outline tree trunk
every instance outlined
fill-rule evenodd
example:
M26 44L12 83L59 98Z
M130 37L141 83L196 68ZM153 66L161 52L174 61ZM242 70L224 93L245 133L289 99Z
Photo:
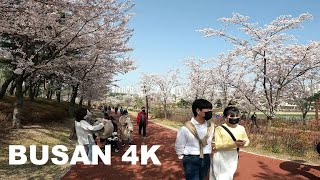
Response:
M272 122L273 118L271 116L267 116L267 123L268 123L267 127L270 128L271 128L272 124Z
M79 85L79 84L75 85L72 85L72 90L70 103L69 108L69 116L74 117L75 113L75 101L77 96Z
M24 96L27 96L27 92L28 92L31 86L32 85L25 85L24 88L23 92Z
M150 114L149 113L149 105L148 96L146 94L146 104L147 116ZM148 117L147 117L147 118L148 118Z
M38 97L39 95L41 83L41 81L38 83L37 83L34 94L35 94L35 97Z
M79 104L79 106L82 106L83 104L83 96L81 96Z
M48 89L46 95L46 97L49 101L50 91L49 89Z
M307 112L304 112L302 113L303 117L303 125L306 125L306 118Z
M34 91L34 90L30 84L29 89L29 97L30 101L32 101L33 103L34 99L34 94L35 96ZM30 83L31 83L31 82L30 81Z
M61 98L62 84L62 80L60 79L61 80L57 82L58 84L58 85L55 92L56 94L56 96L57 102L61 102Z
M167 105L165 100L164 105L164 109L165 119L167 119Z
M51 88L49 96L49 100L52 100L53 90Z
M88 107L90 110L92 105L91 104L91 99L89 99L88 102Z
M57 102L61 102L61 89L60 89L56 92L56 96Z
M5 80L6 81L2 84L0 92L0 100L3 99L4 96L9 85L14 79L14 75L11 76Z
M46 97L47 97L48 100L51 100L52 99L53 89L53 79L48 80L50 81L48 84Z
M16 87L16 81L12 81L11 84L11 86L9 90L9 94L12 95L14 94L14 90Z
M318 114L319 108L319 95L317 95L315 101L315 124L316 128L318 128L319 122L319 118Z
M21 122L22 120L23 102L23 92L22 88L23 80L23 75L18 75L18 78L16 80L16 102L14 107L13 116L13 128L21 128L22 126Z

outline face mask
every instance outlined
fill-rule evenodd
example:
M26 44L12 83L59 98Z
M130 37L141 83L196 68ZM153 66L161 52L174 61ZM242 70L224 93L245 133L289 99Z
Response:
M235 124L239 123L240 118L228 118L230 124Z
M205 116L203 118L208 121L209 120L212 118L212 111L207 111L209 112L205 112Z
M142 110L142 112L145 112L145 110Z

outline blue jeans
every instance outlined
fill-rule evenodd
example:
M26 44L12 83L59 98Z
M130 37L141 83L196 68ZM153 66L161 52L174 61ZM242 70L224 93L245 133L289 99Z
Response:
M87 154L89 161L92 162L92 146L95 145L96 145L94 141L93 141L88 137L89 144L84 145L85 150Z
M184 155L183 160L183 164L186 180L204 180L204 179L208 174L208 173L210 166L210 158L209 154L205 154L203 160L202 158L201 160L199 155Z

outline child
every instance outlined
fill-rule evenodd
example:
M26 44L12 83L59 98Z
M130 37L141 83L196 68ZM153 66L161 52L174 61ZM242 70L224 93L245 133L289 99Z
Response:
M214 153L213 158L211 162L210 173L210 180L232 180L237 168L239 148L243 147L248 146L249 142L246 132L244 127L238 124L240 119L239 116L240 113L237 107L229 106L224 109L223 115L227 123L225 123L215 129L215 142ZM229 131L234 137L234 138L227 132Z

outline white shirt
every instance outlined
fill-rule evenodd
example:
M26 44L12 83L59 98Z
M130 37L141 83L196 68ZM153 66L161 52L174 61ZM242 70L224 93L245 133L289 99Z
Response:
M90 142L94 142L93 136L93 132L91 131L96 131L101 129L105 126L103 125L105 124L101 123L95 126L90 125L87 121L83 120L82 120L79 122L75 121L75 127L78 140L79 145L84 145L89 144L89 139L90 137Z
M176 153L178 154L179 159L183 159L183 155L200 155L200 149L199 142L189 130L184 126L179 129L177 136L175 144ZM194 118L192 118L190 123L194 124L200 139L201 139L206 135L208 127L207 126L207 122L206 122L202 124L198 123ZM214 133L214 128L207 140L207 144L204 148L203 150L203 154L210 154L212 150L211 145L212 140Z

